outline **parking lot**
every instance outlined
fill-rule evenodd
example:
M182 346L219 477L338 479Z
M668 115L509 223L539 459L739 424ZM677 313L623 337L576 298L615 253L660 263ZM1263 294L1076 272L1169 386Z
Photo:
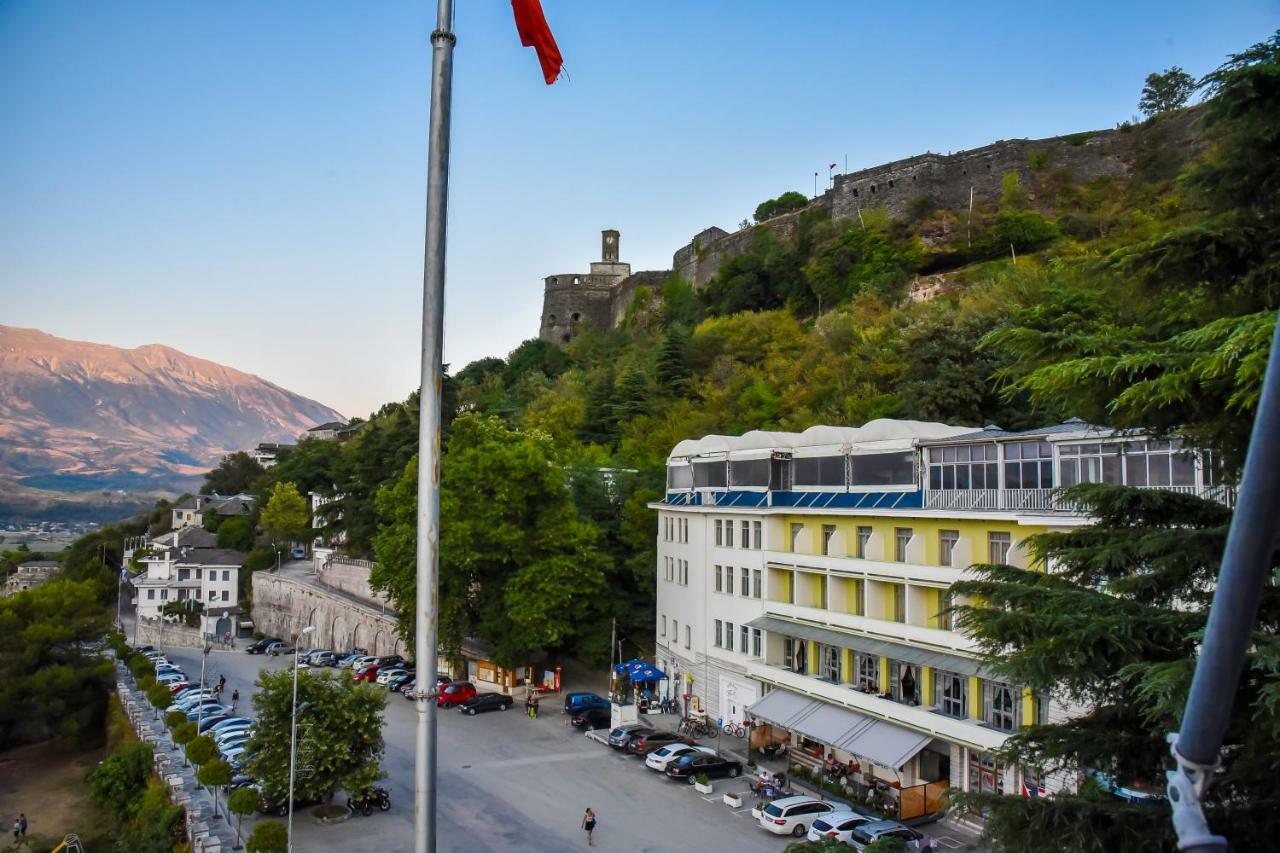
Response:
M617 753L566 725L555 696L543 701L541 717L535 721L522 714L519 701L512 710L467 717L452 709L439 711L438 807L439 851L503 850L560 851L587 846L579 821L588 806L597 814L595 848L622 851L779 851L791 840L766 834L750 817L748 805L735 812L721 802L722 792L748 789L747 780L716 780L714 795L699 795L692 786L671 781L644 767L643 759ZM295 818L295 850L387 851L412 849L413 813L412 779L415 720L413 703L389 693L384 734L387 748L383 764L392 798L392 810L323 827L301 812ZM227 675L227 690L240 689L242 710L251 713L252 683L260 668L287 669L292 659L255 656L238 651L211 651L205 681L216 681L219 674ZM197 678L200 667L198 650L168 649L169 657Z

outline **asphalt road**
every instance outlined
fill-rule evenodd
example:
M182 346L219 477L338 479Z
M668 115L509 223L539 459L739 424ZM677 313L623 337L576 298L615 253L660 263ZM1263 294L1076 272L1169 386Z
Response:
M725 790L746 788L745 780L716 780L714 794L705 799L689 785L673 782L644 767L640 759L620 755L565 725L554 699L548 699L538 721L523 716L520 703L510 710L469 717L444 708L439 712L438 809L438 851L516 850L557 852L588 847L579 820L588 806L598 814L594 847L604 851L781 851L790 839L768 835L751 820L749 812L733 813L719 798ZM413 756L415 737L414 704L389 693L384 734L387 748L383 763L392 800L392 811L321 827L304 810L295 815L294 850L413 851ZM266 658L237 651L211 651L205 681L216 682L218 674L227 675L227 693L240 689L242 710L251 709L252 683L260 668L288 668L292 658ZM196 677L200 666L198 650L174 649L168 655Z

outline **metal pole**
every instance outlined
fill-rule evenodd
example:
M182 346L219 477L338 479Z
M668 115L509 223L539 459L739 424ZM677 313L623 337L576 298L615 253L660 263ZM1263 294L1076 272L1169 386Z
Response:
M298 658L298 648L300 644L301 636L295 639L291 712L291 731L287 825L287 847L288 853L292 853L292 833L294 790L296 770L297 712Z
M1280 322L1272 339L1269 361L1252 430L1237 503L1231 522L1217 584L1180 731L1172 747L1180 768L1169 772L1169 796L1182 851L1213 851L1226 849L1226 839L1210 835L1198 799L1211 778L1227 727L1256 619L1261 590L1270 572L1270 556L1275 543L1275 521L1280 512L1280 480L1274 474L1280 467Z
M428 152L420 397L418 504L416 555L415 656L420 676L415 705L417 718L415 760L415 853L434 853L436 846L436 787L437 773L436 708L438 649L438 596L441 428L442 409L444 298L453 45L453 0L438 0L436 29L431 33L432 65Z

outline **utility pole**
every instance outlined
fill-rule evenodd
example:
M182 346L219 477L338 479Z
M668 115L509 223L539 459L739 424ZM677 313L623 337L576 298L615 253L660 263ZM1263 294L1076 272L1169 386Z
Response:
M419 673L416 701L415 790L415 853L432 853L436 850L437 750L436 707L438 651L438 597L441 430L442 408L444 299L453 52L455 44L452 0L438 0L436 29L431 33L432 59L428 153L421 362L417 536L416 545L415 657Z
M818 173L816 170L814 173L814 190L813 197L816 199L818 195L817 190Z

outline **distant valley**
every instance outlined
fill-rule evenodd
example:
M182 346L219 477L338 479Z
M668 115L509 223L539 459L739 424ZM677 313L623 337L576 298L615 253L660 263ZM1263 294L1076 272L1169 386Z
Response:
M63 339L38 330L0 326L0 518L47 518L93 520L117 517L161 495L196 489L202 475L226 453L254 447L259 441L291 442L311 426L343 417L332 409L252 375L160 345L129 349Z

